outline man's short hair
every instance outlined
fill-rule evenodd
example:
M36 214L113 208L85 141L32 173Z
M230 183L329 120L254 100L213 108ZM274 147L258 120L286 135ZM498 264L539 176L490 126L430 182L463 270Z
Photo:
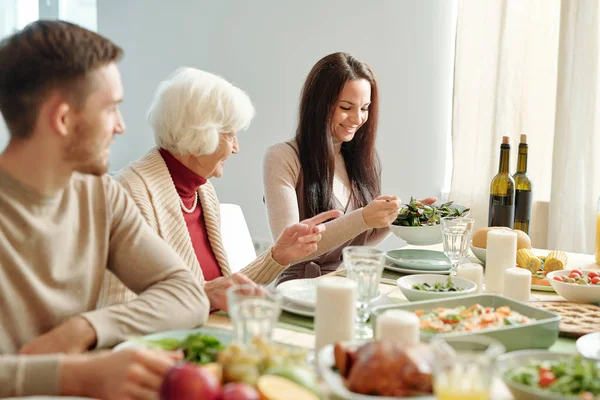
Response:
M0 42L0 110L9 129L12 138L26 138L30 136L36 123L41 105L50 91L61 90L77 109L82 108L90 91L91 83L88 78L90 73L99 68L119 60L123 54L123 50L105 37L74 24L62 21L50 21L41 20L28 24L25 28Z

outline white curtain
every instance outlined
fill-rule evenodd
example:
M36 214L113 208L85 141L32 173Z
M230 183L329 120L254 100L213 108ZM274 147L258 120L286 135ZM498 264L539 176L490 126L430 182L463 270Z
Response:
M558 80L555 133L554 140L555 146L552 168L552 189L550 205L548 236L548 246L552 248L563 248L574 251L590 253L594 251L596 202L600 192L600 39L600 8L597 0L563 0L561 8L560 39L560 47L558 61Z
M528 172L534 184L534 206L530 233L534 246L558 248L569 251L593 252L594 213L600 170L592 157L594 147L599 150L594 105L596 93L598 44L596 27L598 20L596 0L583 1L559 0L492 0L486 1L460 0L458 12L453 105L453 168L451 197L459 204L471 205L477 226L487 226L490 183L498 168L501 136L511 136L511 173L516 170L517 147L520 134L528 134L529 150ZM587 35L583 41L578 35ZM579 82L579 88L572 80Z

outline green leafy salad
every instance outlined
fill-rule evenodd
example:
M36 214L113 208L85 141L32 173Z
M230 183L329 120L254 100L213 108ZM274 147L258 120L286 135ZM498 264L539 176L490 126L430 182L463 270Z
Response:
M455 286L450 277L449 277L445 283L441 282L437 282L432 285L427 283L417 284L412 285L412 289L417 290L432 292L452 292L461 291L464 289L459 287Z
M441 218L452 216L464 216L471 209L465 209L461 210L455 207L450 206L454 203L451 201L443 204L439 206L424 204L417 200L411 197L410 202L402 206L399 211L397 218L392 224L402 226L427 226L440 224Z
M510 381L532 387L558 394L565 395L577 396L582 399L590 400L600 397L594 397L600 395L600 363L577 356L573 358L557 361L533 361L528 364L508 370L505 374L505 378Z
M142 339L135 339L136 342L151 348L158 348L170 351L179 350L183 352L185 360L199 364L204 364L211 363L216 361L218 352L224 348L223 344L219 340L213 336L207 335L200 333L194 333L183 339L171 338L158 339L154 340Z

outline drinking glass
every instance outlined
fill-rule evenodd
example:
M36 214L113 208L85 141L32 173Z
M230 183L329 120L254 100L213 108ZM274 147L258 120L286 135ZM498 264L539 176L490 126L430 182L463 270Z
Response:
M227 289L228 313L230 317L233 329L233 335L234 339L247 345L251 344L253 338L257 337L261 337L268 340L272 339L273 331L281 311L281 296L275 288L261 286L258 291L256 286L247 284L233 285Z
M357 283L356 301L357 305L357 310L355 336L358 339L369 339L373 337L373 329L367 324L370 314L369 303L379 295L379 286L384 265L384 251L373 247L365 246L349 246L343 249L343 255L344 265L347 270L347 277Z
M433 375L434 391L438 400L489 400L496 358L505 352L505 348L499 341L483 336L472 336L470 337L449 337L445 338L435 337L430 344L435 357L435 362L433 366Z
M452 264L451 275L454 276L457 274L457 268L461 261L468 253L468 247L473 228L474 222L473 218L461 217L446 217L441 219L441 225L443 240L443 245L444 253L450 260Z

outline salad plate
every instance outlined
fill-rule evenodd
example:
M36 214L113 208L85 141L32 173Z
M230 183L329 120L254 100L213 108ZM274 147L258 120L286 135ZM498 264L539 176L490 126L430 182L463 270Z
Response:
M497 371L503 381L517 400L572 400L593 399L600 394L600 364L571 354L536 350L523 350L501 355L497 361Z

